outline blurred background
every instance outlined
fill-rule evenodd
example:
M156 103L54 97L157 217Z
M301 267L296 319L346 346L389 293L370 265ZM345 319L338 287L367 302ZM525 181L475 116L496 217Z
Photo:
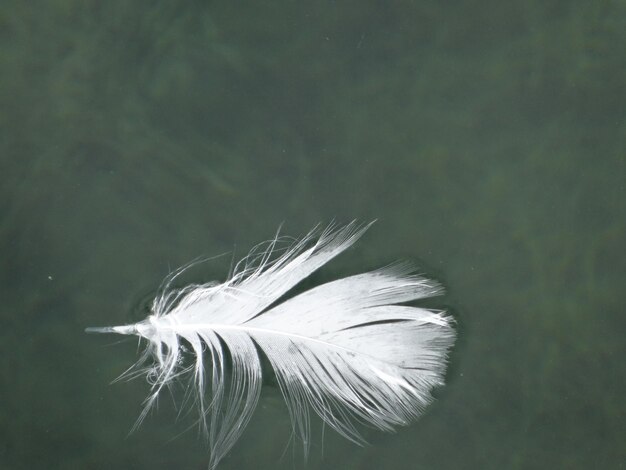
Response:
M46 2L2 1L0 15L0 467L4 469L204 469L208 452L189 419L176 420L176 411L167 395L139 431L128 436L149 387L144 380L109 385L138 356L135 340L84 335L84 327L122 324L142 318L161 279L172 269L200 255L232 253L239 259L255 244L272 237L282 222L285 235L301 236L317 223L379 220L354 248L323 269L324 279L348 275L402 259L413 260L424 272L446 284L448 294L437 301L457 319L459 334L444 387L421 420L393 434L364 430L370 445L362 449L317 426L308 463L303 462L300 444L290 442L289 418L277 387L266 386L255 417L220 469L455 469L626 468L625 288L626 256L626 4L622 1L311 1L99 1L53 0ZM225 279L233 254L206 263L192 280Z

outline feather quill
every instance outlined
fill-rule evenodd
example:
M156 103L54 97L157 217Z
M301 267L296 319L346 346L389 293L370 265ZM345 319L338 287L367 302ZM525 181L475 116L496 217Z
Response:
M141 423L163 389L182 375L190 374L199 410L199 423L207 435L210 449L209 468L213 469L237 441L251 417L259 398L262 383L261 350L271 364L288 408L294 432L302 439L306 455L309 442L310 409L314 410L331 428L356 443L364 443L356 425L363 424L387 431L415 420L430 401L432 388L443 384L447 353L456 338L451 319L442 312L400 304L442 293L442 288L435 282L414 274L408 264L397 264L323 284L282 301L283 296L297 284L353 244L372 225L359 226L353 222L345 226L314 230L282 251L278 249L281 237L258 246L234 268L232 276L226 282L193 285L180 289L172 288L172 283L188 266L175 271L165 281L154 301L149 317L136 324L108 327L87 328L87 332L135 335L147 340L147 347L139 361L121 376L128 377L146 374L152 388L135 426ZM192 366L183 365L184 350L191 348Z

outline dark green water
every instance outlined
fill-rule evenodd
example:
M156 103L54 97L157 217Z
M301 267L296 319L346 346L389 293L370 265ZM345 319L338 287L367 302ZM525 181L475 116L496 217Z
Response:
M391 435L365 430L370 446L360 449L329 431L315 433L308 465L303 463L299 445L289 444L288 416L276 387L265 387L257 414L220 469L613 469L626 467L625 340L626 211L626 3L617 1L287 2L50 1L37 3L7 0L0 5L0 469L203 469L209 461L202 441L184 418L177 423L167 395L138 432L127 437L148 388L144 381L108 384L137 358L134 341L84 335L85 326L120 324L143 317L149 296L169 270L199 255L216 255L236 248L237 257L272 235L283 221L285 234L300 235L319 222L379 219L358 245L324 269L323 277L341 276L410 258L447 286L448 294L439 302L457 318L459 334L445 386L421 420ZM198 275L223 279L230 266L230 255L212 262Z

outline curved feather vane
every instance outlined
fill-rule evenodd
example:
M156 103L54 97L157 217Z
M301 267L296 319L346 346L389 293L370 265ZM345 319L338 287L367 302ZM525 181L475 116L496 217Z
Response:
M137 425L142 421L164 387L185 373L193 374L201 425L207 434L211 452L209 468L214 468L239 438L250 418L259 398L262 381L260 349L269 360L287 404L294 430L304 441L305 454L309 441L309 413L311 409L340 434L358 443L362 442L356 424L361 423L387 431L413 421L431 400L430 389L442 384L447 353L456 338L450 319L442 312L397 304L441 294L441 287L434 282L411 273L410 266L399 264L326 283L281 302L282 296L313 272L353 244L369 228L352 223L342 228L316 229L281 252L277 248L280 238L259 246L237 265L231 278L222 284L214 283L171 289L170 284L185 268L172 274L153 303L152 314L144 321L131 325L87 329L87 331L138 335L148 341L148 347L139 362L124 375L131 376L146 372L152 387ZM184 346L191 347L194 360L192 367L182 366ZM210 392L210 402L205 401L207 388Z

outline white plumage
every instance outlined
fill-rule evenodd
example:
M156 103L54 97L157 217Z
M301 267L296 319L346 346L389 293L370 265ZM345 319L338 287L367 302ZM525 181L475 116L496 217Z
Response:
M414 274L408 265L398 264L326 283L282 301L283 295L316 270L353 244L369 228L351 223L344 227L315 230L283 251L278 250L279 237L256 248L235 267L233 276L223 284L211 283L172 290L171 282L187 268L182 268L170 275L153 303L151 316L133 325L86 329L90 332L130 334L146 339L148 346L142 357L125 375L130 376L146 373L152 387L137 424L141 422L164 387L183 374L191 373L197 398L201 425L207 434L210 447L210 468L214 468L241 435L257 404L262 383L261 350L269 360L287 404L295 433L302 438L306 452L309 440L309 410L313 409L327 424L346 437L358 443L363 442L355 424L364 423L386 431L413 421L431 400L430 389L443 383L447 353L456 338L449 319L443 312L399 304L439 294L443 291L437 283ZM183 366L184 351L187 347L193 352L193 366Z

